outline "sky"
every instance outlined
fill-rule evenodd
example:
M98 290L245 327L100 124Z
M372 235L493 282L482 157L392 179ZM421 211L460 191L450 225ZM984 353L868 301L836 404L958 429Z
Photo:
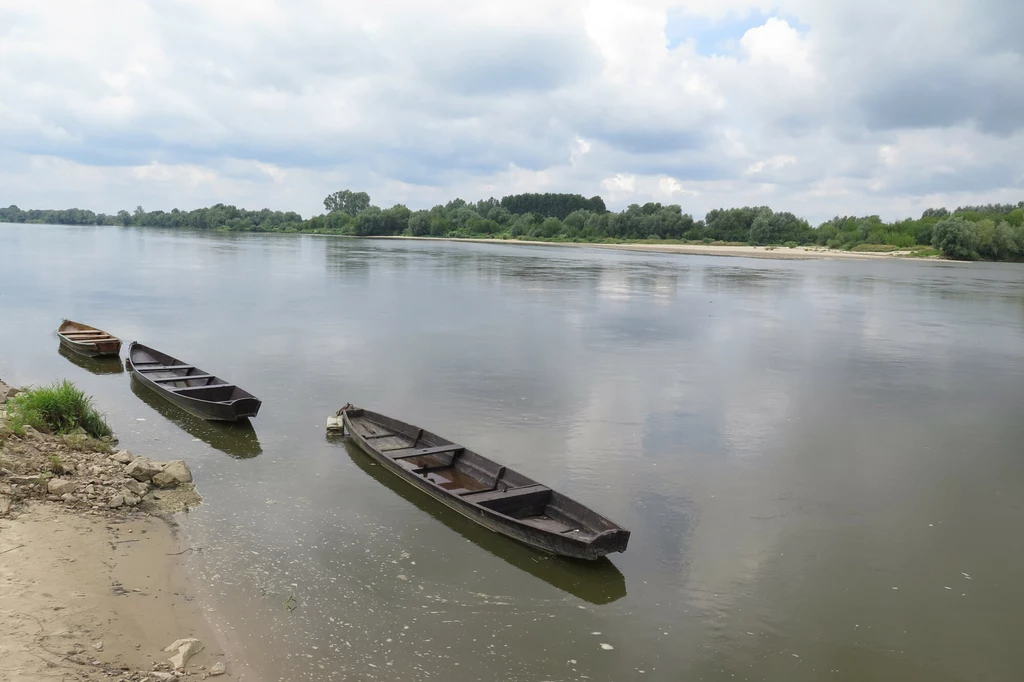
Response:
M0 0L0 204L26 208L189 209L221 202L252 209L294 210L306 216L323 212L322 197L341 188L367 192L376 204L428 208L456 197L472 200L523 192L599 193L613 210L648 201L679 205L699 219L711 208L766 205L820 222L836 215L918 216L925 207L1024 201L1024 3L1019 0L520 0L376 0L369 2L302 0Z

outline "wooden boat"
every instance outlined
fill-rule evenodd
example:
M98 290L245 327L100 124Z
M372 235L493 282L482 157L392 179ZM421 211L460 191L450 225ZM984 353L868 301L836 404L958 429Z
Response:
M128 367L136 379L162 397L198 417L211 420L231 421L256 416L261 405L261 401L246 391L204 371L145 345L134 342L129 346L127 362Z
M556 556L539 557L535 549L488 530L410 485L380 466L351 439L344 439L344 448L355 466L392 492L443 524L460 536L494 556L548 584L577 598L596 605L609 604L627 595L625 577L606 556L591 562Z
M262 448L257 435L249 419L243 418L233 422L213 421L197 417L162 398L162 392L149 388L132 374L129 382L132 393L155 411L179 428L213 448L235 458L243 459L255 457L262 454Z
M613 552L624 552L631 533L579 503L506 467L423 429L380 414L347 405L340 411L346 431L360 447L382 466L448 506L485 527L536 548L556 555L592 560Z
M119 355L122 343L120 339L106 332L84 324L65 319L57 331L61 345L70 350L89 357Z

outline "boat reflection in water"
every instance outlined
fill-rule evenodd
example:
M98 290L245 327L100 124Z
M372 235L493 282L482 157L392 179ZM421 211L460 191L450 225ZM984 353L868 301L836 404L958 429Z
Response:
M59 354L74 364L96 375L117 374L125 372L124 367L119 357L113 356L104 356L90 357L71 351L61 344L58 348Z
M130 381L131 390L142 401L183 430L214 448L234 458L243 459L256 457L262 453L262 448L251 422L244 418L234 422L209 421L194 416L161 398L132 375Z
M573 560L546 554L482 527L405 482L376 463L348 438L331 440L342 442L353 462L362 470L387 488L472 542L512 565L557 588L587 602L598 605L611 603L626 595L625 578L607 557L592 561Z

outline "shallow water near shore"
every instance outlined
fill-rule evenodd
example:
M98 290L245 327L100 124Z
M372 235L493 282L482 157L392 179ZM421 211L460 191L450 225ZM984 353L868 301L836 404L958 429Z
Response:
M837 680L1009 680L1019 675L1024 553L1024 266L1004 264L752 260L510 245L348 240L306 236L205 234L116 228L0 225L0 378L23 385L69 378L94 395L126 448L161 459L180 456L191 463L206 502L182 521L196 551L187 561L212 619L229 633L252 670L264 680ZM629 551L594 565L552 559L480 529L388 477L351 446L324 438L325 418L348 401L430 428L586 503L632 530ZM53 333L64 316L143 342L242 386L265 401L259 417L239 429L201 422L164 404L114 365L67 358Z

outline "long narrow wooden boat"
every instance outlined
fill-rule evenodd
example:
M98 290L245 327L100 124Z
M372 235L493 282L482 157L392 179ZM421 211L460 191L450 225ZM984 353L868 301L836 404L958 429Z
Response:
M145 345L134 342L129 347L127 360L128 366L134 377L162 397L192 414L204 419L230 421L257 416L262 401L246 391L204 371Z
M351 439L345 439L344 448L355 465L378 483L481 549L542 581L579 599L597 605L612 603L627 595L624 575L606 556L590 562L562 557L548 557L544 560L538 560L537 553L532 547L513 541L478 524L437 501L393 474L370 457Z
M61 345L70 350L85 356L94 357L119 355L122 343L120 339L106 332L82 323L71 321L65 319L57 331Z
M423 429L380 414L348 405L340 411L346 431L363 450L385 468L455 510L485 527L536 548L557 555L592 560L613 552L624 552L630 536L629 531L579 503L506 467Z

